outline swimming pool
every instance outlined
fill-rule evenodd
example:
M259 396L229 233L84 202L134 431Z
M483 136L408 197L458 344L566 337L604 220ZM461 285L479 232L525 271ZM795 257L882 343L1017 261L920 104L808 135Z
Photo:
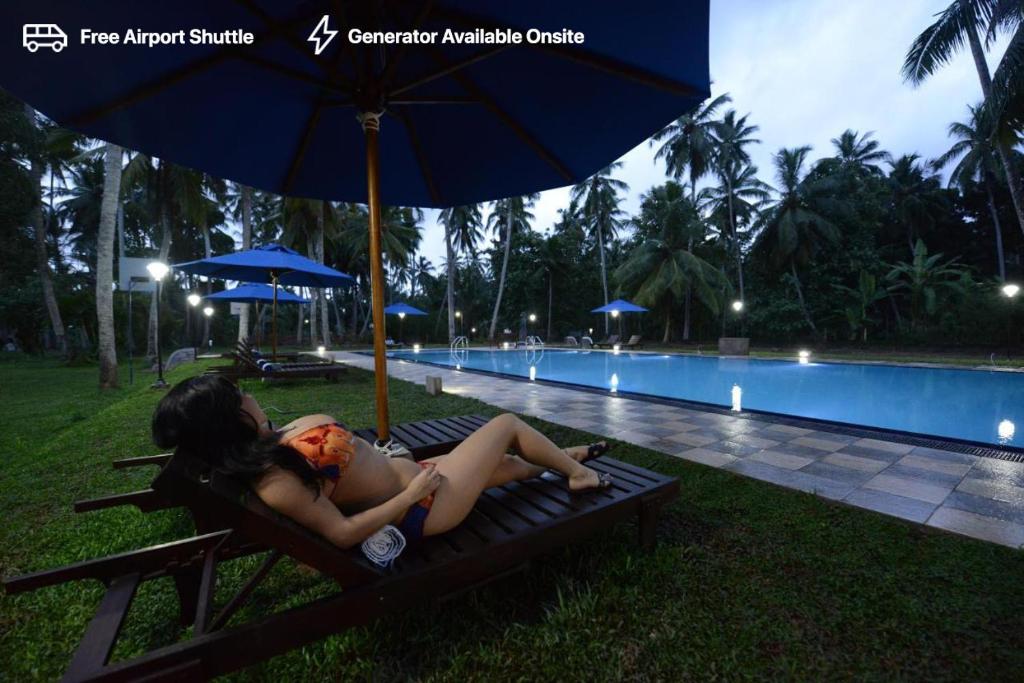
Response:
M872 364L799 362L703 356L596 352L564 350L465 350L454 353L447 350L395 351L389 357L539 380L547 380L618 392L682 400L785 415L1019 449L1024 447L1024 373Z

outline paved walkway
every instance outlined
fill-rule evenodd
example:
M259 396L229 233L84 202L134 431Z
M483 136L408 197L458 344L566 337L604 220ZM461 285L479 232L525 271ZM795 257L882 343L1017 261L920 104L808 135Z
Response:
M1024 464L873 439L867 439L771 423L752 416L733 416L472 373L404 361L389 360L388 369L390 376L422 384L426 375L441 376L445 392L474 398L507 410L624 441L674 456L926 525L1016 548L1024 546ZM338 352L336 360L372 371L372 357Z

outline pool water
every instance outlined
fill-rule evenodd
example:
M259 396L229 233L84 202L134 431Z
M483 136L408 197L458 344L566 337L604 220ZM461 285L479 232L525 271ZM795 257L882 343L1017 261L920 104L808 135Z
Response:
M506 350L431 350L390 352L389 357L541 380L550 380L623 393L634 393L905 432L1014 448L1024 447L1024 373L1015 372L840 363L822 363L640 353L510 349Z

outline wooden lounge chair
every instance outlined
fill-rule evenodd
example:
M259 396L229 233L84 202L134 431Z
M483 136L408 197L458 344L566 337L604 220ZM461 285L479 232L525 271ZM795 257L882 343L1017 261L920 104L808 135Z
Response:
M642 547L653 547L658 509L678 493L678 480L603 456L590 462L595 469L613 475L613 488L576 494L569 491L564 478L552 474L487 490L463 523L451 531L406 549L389 571L367 562L357 550L343 550L267 508L248 488L227 476L207 472L201 463L180 452L167 459L152 487L170 503L200 508L223 528L187 539L5 580L5 590L12 594L82 579L101 580L107 589L64 676L65 681L126 680L198 680L228 673L386 614L414 608L419 601L453 595L516 571L537 554L557 549L581 537L605 531L611 523L637 515ZM178 590L181 618L193 626L191 637L124 661L108 662L136 592L144 581L171 576ZM280 558L287 555L316 569L339 584L340 592L295 607L240 622L234 617ZM230 599L218 605L213 598L220 563L261 551L267 555L249 579Z
M629 340L629 341L620 346L624 349L643 348L642 335L632 335Z
M252 354L252 350L244 347L240 344L235 353L236 363L230 366L219 366L208 368L205 374L217 374L227 377L233 381L241 379L254 379L289 380L321 377L330 381L338 381L339 376L348 371L344 365L336 364L330 359L312 359L308 361L286 362L273 362L268 365L266 359L258 358Z
M593 344L597 348L601 348L606 347L611 348L619 342L620 337L617 333L609 336L604 340Z

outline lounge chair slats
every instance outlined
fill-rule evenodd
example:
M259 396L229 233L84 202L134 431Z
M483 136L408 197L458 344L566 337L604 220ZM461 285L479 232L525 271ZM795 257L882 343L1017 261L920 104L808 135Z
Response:
M162 454L147 456L127 458L114 460L112 466L116 469L120 469L148 465L156 465L161 466L167 462L171 456L171 453Z
M86 672L103 666L108 662L136 591L142 579L139 573L120 576L112 580L84 634L66 673L65 680L78 678L78 672Z

